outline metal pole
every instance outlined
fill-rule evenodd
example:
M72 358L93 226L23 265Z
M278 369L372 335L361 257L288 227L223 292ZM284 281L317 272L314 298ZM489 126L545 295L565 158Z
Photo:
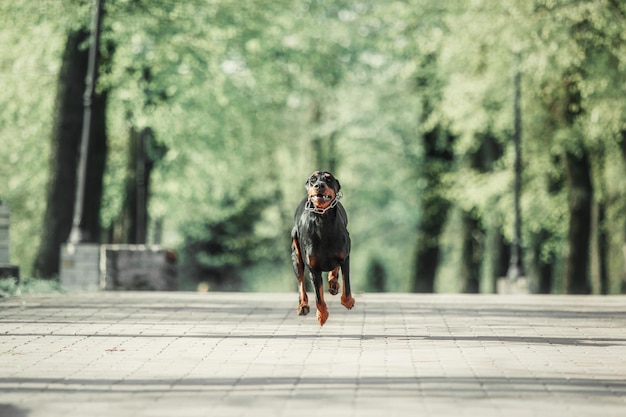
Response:
M95 4L91 26L91 40L89 48L88 61L88 66L86 80L86 86L84 96L84 113L78 164L76 178L77 176L76 192L74 204L74 214L71 232L69 238L69 242L74 244L87 241L91 238L82 223L83 219L87 164L88 151L91 128L92 105L95 86L98 74L98 55L100 36L100 30L102 11L102 2L105 0L95 0Z
M524 276L524 271L522 259L521 240L521 212L520 208L521 186L521 173L522 169L521 160L521 111L520 107L521 95L521 75L519 69L519 56L516 63L516 70L514 80L514 128L513 137L515 157L514 164L514 173L515 177L514 190L514 235L511 250L509 268L507 272L507 278L512 279L517 279Z

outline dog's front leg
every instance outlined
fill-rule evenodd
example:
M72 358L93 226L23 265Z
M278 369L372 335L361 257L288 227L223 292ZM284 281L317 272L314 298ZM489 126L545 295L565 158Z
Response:
M308 297L306 291L304 276L304 265L301 254L298 240L294 236L292 247L292 261L294 272L298 281L299 303L297 310L298 315L307 315L310 310L308 303Z
M341 267L341 272L343 283L343 290L341 298L341 304L348 309L352 309L354 307L355 301L351 294L350 281L349 277L350 275L350 263L349 256L344 258Z
M315 290L316 296L317 318L320 325L324 325L327 320L329 315L328 311L327 306L324 300L324 289L322 275L321 271L314 270L310 270L311 278L313 285Z

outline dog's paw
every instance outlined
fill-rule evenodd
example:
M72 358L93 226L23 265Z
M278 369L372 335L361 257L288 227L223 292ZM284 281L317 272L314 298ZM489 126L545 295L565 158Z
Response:
M331 295L337 295L340 289L340 285L338 279L336 278L334 278L328 281L329 288L328 290Z
M349 310L353 308L355 304L355 299L351 296L347 296L349 297L342 296L341 299L341 304Z
M322 327L327 320L329 316L329 313L327 308L326 305L321 305L323 306L318 306L317 315L317 319L321 327Z
M303 316L307 315L310 311L310 307L308 305L304 304L303 304L298 307L297 312L299 316Z

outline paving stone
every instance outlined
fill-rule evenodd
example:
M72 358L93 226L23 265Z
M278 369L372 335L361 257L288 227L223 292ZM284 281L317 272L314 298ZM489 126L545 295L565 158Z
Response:
M354 310L344 310L336 298L328 297L330 317L324 328L318 325L314 314L304 317L296 316L297 294L193 293L142 293L102 292L98 293L19 297L0 300L0 415L61 417L84 416L322 416L507 416L626 416L626 297L428 295L402 294L359 294Z

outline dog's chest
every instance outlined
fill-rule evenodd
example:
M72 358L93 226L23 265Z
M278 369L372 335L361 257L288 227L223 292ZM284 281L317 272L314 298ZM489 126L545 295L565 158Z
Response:
M348 240L348 232L337 216L322 216L306 213L300 218L299 229L299 236L300 242L308 256L314 256L320 258L335 258L339 256L343 257L347 254Z

